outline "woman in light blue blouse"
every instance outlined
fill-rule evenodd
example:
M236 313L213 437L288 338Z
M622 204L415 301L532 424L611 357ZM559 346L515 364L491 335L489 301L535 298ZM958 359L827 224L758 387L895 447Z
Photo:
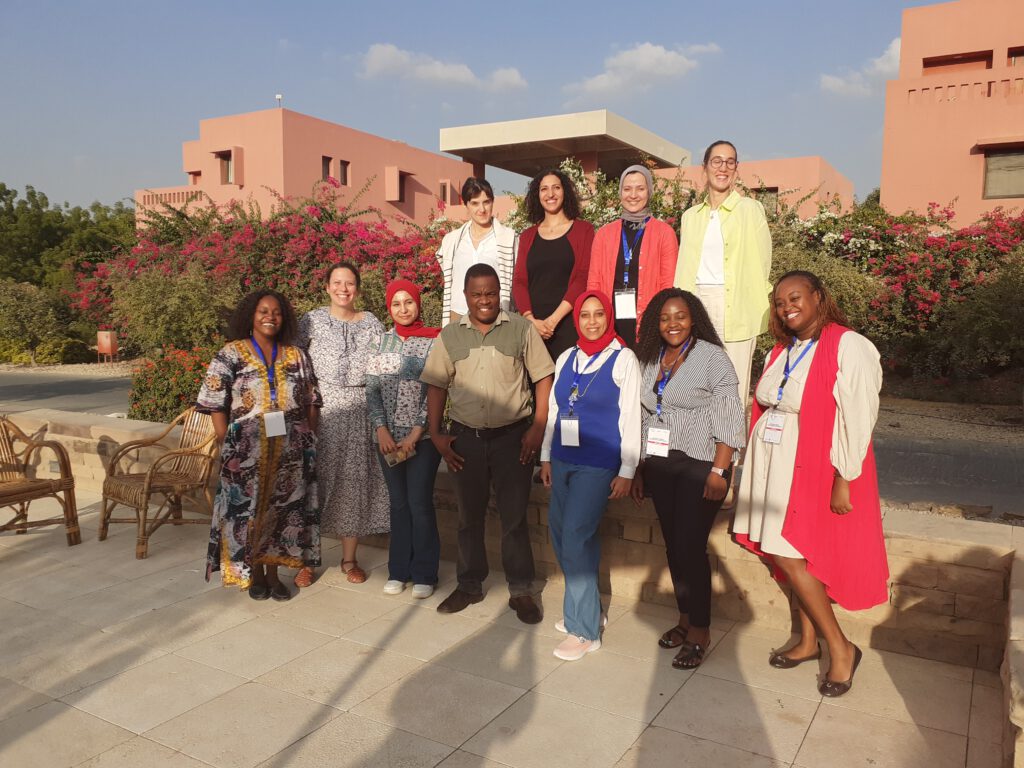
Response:
M440 329L426 327L420 317L420 290L409 280L394 280L386 288L386 303L395 327L383 335L377 353L369 362L366 377L366 390L369 419L379 449L378 454L389 493L391 529L389 559L389 578L384 587L385 594L400 594L411 581L413 598L423 599L431 595L437 582L440 545L433 499L434 481L441 457L427 434L426 387L419 379L428 354Z

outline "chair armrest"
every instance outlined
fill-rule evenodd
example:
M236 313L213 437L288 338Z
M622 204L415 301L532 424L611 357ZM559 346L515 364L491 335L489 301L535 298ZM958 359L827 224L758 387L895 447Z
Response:
M216 435L212 435L202 443L187 449L180 449L169 451L155 461L147 472L147 484L154 473L155 474L163 464L178 458L189 456L196 456L202 461L211 463L216 459L207 449L216 439Z
M70 460L66 448L56 441L50 440L35 441L26 438L25 441L28 446L26 450L24 459L26 468L30 462L33 455L45 448L51 449L55 454L59 463L61 478L74 480L73 472L70 465Z
M115 452L110 459L107 468L107 476L109 477L117 474L119 462L129 452L156 444L163 440L182 420L180 416L171 422L163 432L158 435L153 437L130 441L121 445Z

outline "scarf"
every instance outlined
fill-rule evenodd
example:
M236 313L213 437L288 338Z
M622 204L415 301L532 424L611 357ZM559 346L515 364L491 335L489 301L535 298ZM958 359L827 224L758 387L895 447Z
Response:
M622 346L626 346L624 341L616 335L613 307L607 295L598 289L585 290L576 300L573 309L573 319L579 338L577 344L580 350L590 357L597 355L602 351L614 340L618 340ZM584 302L591 297L597 298L601 303L605 311L608 324L604 334L596 340L588 340L583 334L580 322L580 315Z
M386 288L386 302L389 313L392 301L396 293L403 291L407 292L417 304L417 317L409 326L404 326L395 321L394 328L395 332L403 341L408 338L415 337L435 338L440 332L440 328L426 327L420 316L421 312L421 298L419 288L410 281L402 279L390 281Z
M653 191L653 182L652 175L649 169L641 165L631 165L624 170L620 177L619 192L621 198L623 188L625 179L628 175L635 173L640 173L645 178L648 191L648 204ZM640 211L636 213L630 213L624 210L621 212L621 219L628 222L638 223L642 222L651 215L649 204Z

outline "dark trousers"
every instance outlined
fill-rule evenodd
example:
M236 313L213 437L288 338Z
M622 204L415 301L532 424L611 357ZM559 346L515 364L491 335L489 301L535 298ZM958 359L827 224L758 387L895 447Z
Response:
M440 544L433 495L435 479L441 456L429 438L417 442L416 455L392 467L388 466L382 455L377 450L390 499L389 579L418 584L436 585L438 578Z
M471 594L482 594L482 585L489 573L485 545L485 520L492 484L501 524L501 551L503 567L512 597L532 594L535 570L526 517L526 512L532 485L533 464L522 465L519 461L522 437L529 424L524 421L507 429L495 430L474 430L453 422L451 432L456 438L452 448L464 459L464 469L452 474L459 509L457 578L460 589Z
M644 462L644 488L653 499L665 542L668 564L680 613L688 614L691 625L698 628L710 627L711 575L707 551L708 538L717 513L724 500L710 501L703 499L704 486L712 465L712 461L699 461L673 449L667 457L648 457Z

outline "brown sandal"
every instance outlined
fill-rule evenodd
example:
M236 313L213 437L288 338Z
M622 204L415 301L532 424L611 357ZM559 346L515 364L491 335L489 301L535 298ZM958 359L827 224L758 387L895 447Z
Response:
M706 647L699 643L692 643L687 641L682 644L681 649L674 658L672 662L672 667L677 669L688 670L696 669L702 662L706 653Z
M346 576L348 583L360 584L365 582L367 578L366 572L359 566L357 560L343 561L340 566L341 570ZM346 570L345 567L346 564L351 564L350 568Z
M306 566L300 569L296 574L294 579L294 583L297 588L305 588L311 586L315 579L315 570L311 567Z
M660 647L668 649L676 648L682 645L686 640L688 628L682 625L676 625L665 632L658 641Z

